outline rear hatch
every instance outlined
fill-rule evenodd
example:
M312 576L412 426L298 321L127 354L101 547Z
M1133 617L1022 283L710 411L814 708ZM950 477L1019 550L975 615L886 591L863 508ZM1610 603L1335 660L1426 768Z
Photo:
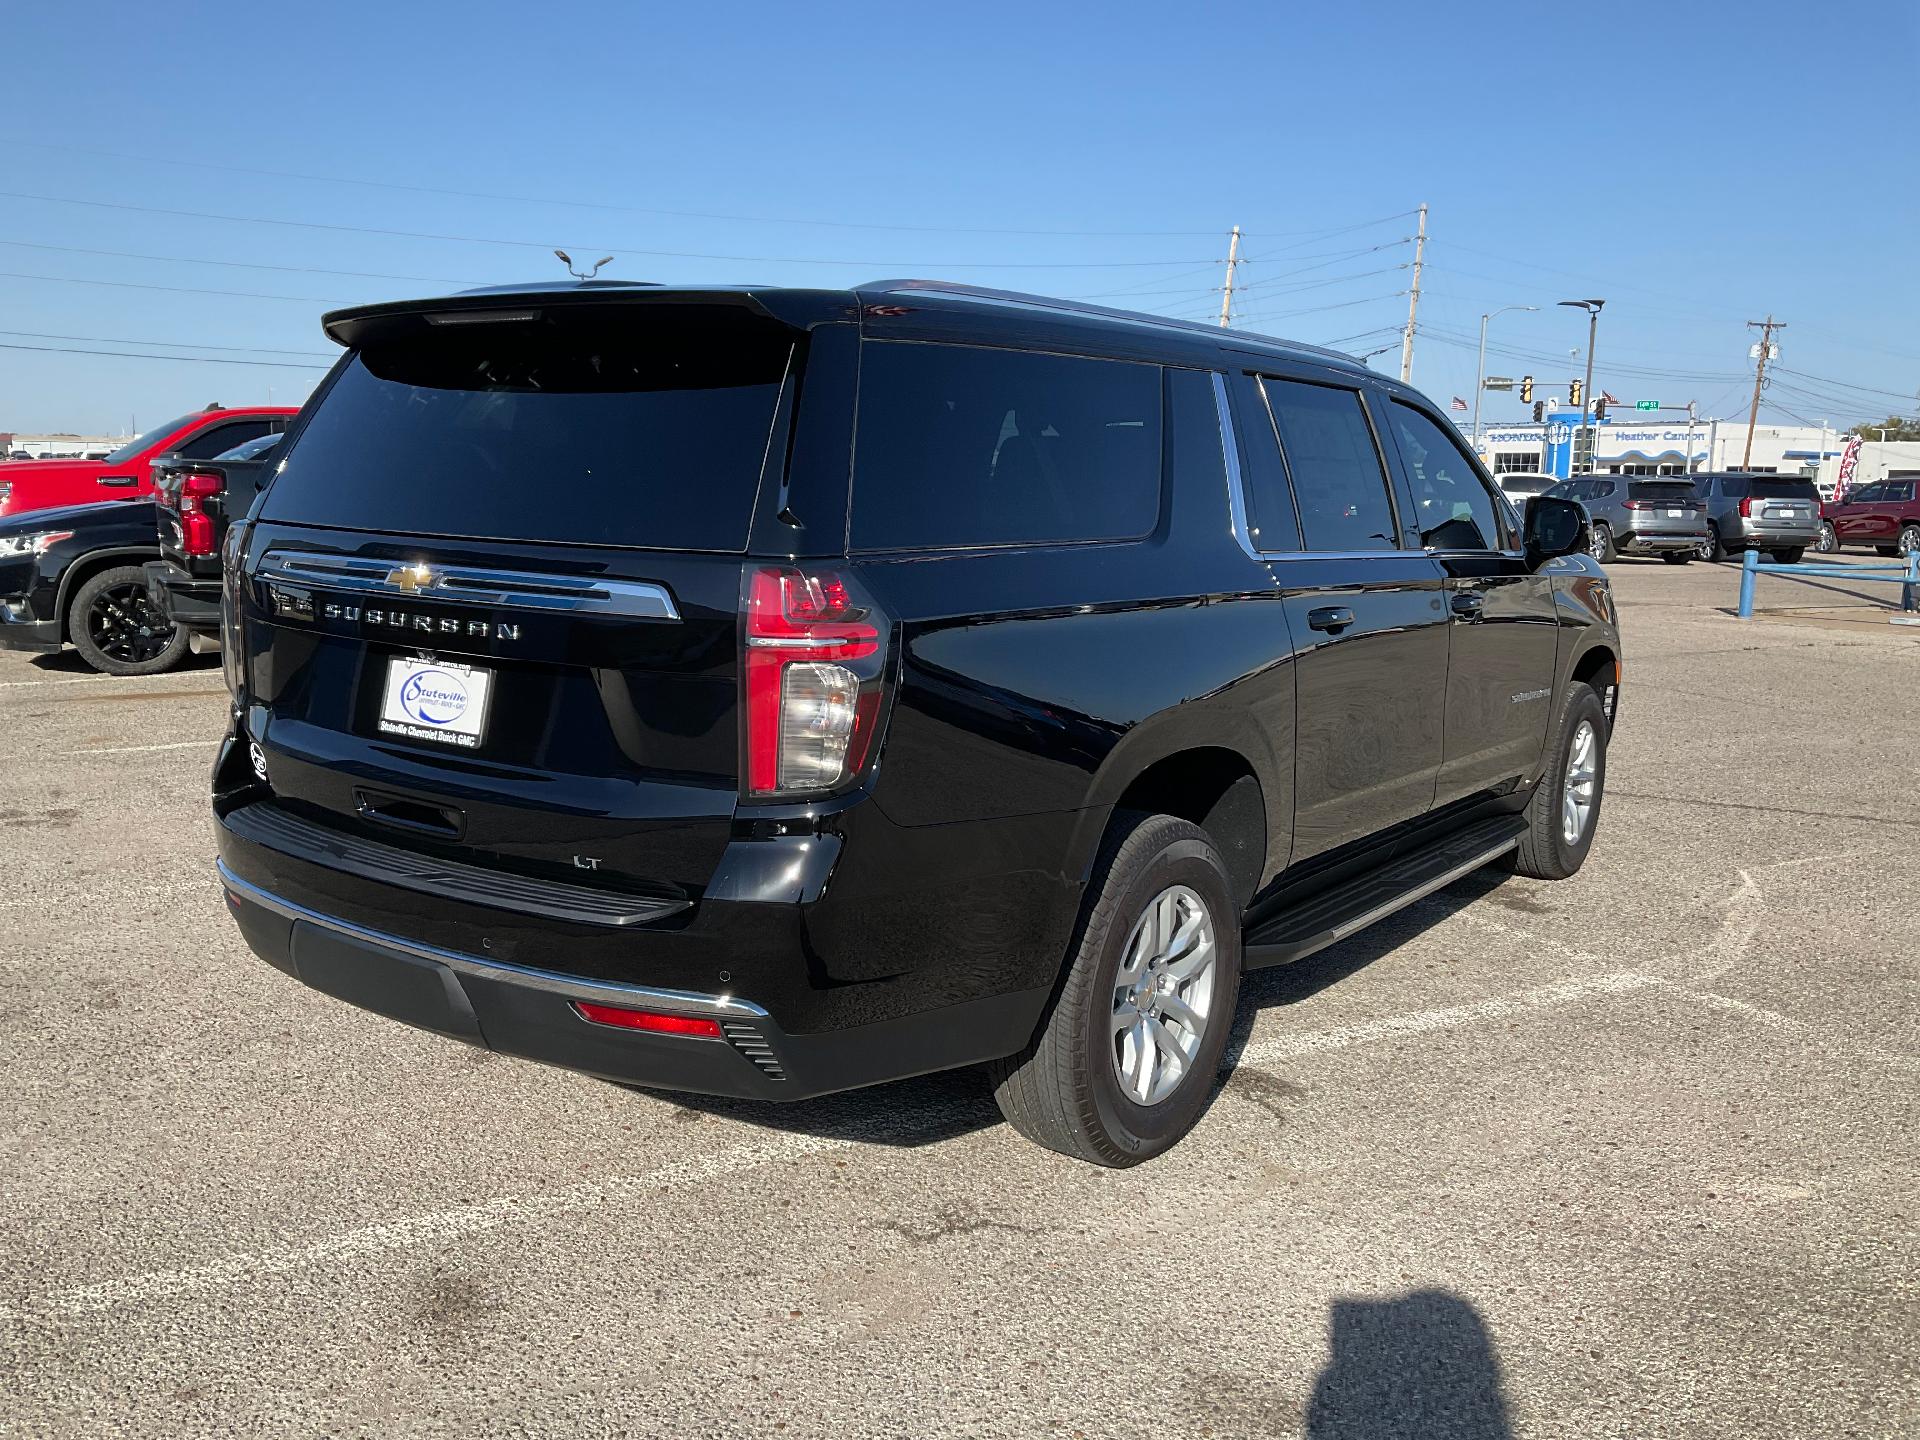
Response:
M1755 476L1741 509L1758 527L1812 530L1817 527L1820 510L1819 494L1812 480Z
M1698 497L1693 481L1677 477L1672 479L1635 479L1628 482L1628 495L1623 503L1630 516L1631 529L1635 535L1668 533L1693 534L1704 533L1706 526L1706 507Z
M248 726L267 754L277 804L299 819L419 852L552 880L696 898L728 842L737 789L741 568L763 482L783 458L781 394L799 353L796 333L743 306L553 305L511 311L389 315L352 333L355 345L296 434L256 513L247 580Z

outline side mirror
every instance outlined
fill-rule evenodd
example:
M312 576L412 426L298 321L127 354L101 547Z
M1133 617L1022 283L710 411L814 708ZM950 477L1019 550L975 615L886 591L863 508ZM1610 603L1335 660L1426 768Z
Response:
M1528 501L1524 519L1524 546L1529 566L1536 568L1548 560L1576 552L1582 548L1588 520L1584 507L1575 500L1538 494Z

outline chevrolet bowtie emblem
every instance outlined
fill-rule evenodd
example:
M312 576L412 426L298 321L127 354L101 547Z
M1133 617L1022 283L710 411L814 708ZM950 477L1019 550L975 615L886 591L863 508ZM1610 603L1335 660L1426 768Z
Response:
M436 576L429 566L422 562L389 571L386 577L386 583L408 593L431 588L436 583Z

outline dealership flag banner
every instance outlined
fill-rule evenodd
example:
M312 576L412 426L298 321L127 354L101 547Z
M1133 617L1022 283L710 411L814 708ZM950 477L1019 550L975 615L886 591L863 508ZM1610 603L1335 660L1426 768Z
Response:
M1469 409L1468 403L1462 397L1454 396L1452 399L1450 408L1455 411L1459 411L1463 412Z
M1851 487L1852 479L1856 470L1862 441L1860 437L1856 436L1850 439L1842 453L1835 486L1835 502L1844 501Z

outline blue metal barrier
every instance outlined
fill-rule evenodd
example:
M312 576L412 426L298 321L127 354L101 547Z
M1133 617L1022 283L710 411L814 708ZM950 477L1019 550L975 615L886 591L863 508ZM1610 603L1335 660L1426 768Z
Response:
M1744 556L1738 608L1739 618L1752 618L1756 579L1761 573L1803 578L1837 578L1882 583L1896 583L1902 586L1902 609L1910 613L1920 609L1920 551L1911 554L1904 563L1892 565L1845 565L1830 563L1761 563L1758 550L1747 550Z

